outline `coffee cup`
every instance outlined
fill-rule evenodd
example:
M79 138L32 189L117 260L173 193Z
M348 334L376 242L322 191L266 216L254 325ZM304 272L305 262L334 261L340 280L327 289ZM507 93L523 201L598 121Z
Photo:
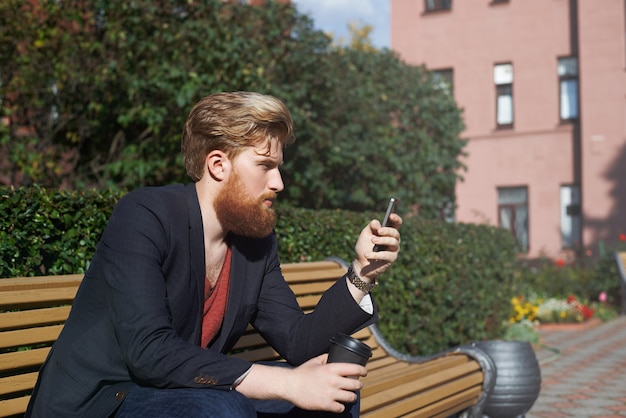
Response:
M330 363L336 362L355 363L364 366L372 355L372 349L366 344L357 339L347 335L340 333L330 339L331 344L327 362Z

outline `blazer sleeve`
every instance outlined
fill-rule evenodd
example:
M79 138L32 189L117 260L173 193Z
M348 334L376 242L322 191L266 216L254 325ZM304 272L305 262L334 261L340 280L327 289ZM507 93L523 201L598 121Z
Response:
M304 314L298 306L296 298L283 277L277 256L270 257L258 302L258 311L253 325L275 350L281 354L291 365L298 365L329 350L330 338L339 332L350 334L377 321L377 310L374 304L374 314L369 314L362 309L350 294L345 276L340 279L324 293L313 312Z

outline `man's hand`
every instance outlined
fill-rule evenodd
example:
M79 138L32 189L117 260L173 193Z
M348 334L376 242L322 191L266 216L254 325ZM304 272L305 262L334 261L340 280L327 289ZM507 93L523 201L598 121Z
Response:
M369 282L376 280L377 277L389 268L392 264L397 259L400 247L400 236L399 229L402 223L402 218L397 214L393 213L390 217L391 223L391 227L382 227L378 220L372 220L361 232L355 246L356 258L353 263L355 271L360 278ZM373 245L380 245L386 247L383 251L373 252Z
M362 389L362 383L354 376L365 376L367 372L366 368L358 364L342 363L326 363L327 354L323 354L308 361L296 368L290 368L255 364L250 372L235 389L251 399L280 399L285 400L303 409L310 410L320 410L341 413L345 408L344 403L354 403L357 398L355 391Z

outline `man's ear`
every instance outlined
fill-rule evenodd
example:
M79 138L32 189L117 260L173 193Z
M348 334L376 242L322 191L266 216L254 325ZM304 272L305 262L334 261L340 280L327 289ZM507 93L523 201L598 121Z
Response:
M231 162L224 152L219 150L212 150L207 156L205 162L206 169L211 177L212 178L217 181L223 181L226 177L231 167Z

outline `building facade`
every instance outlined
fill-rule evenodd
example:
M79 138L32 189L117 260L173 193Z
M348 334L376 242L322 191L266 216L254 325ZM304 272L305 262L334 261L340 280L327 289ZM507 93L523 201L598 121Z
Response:
M451 91L459 107L463 109L466 128L462 135L467 139L464 180L457 185L455 221L498 225L510 229L517 238L523 253L530 258L542 256L569 261L579 254L594 255L625 237L626 229L626 0L391 0L391 46L408 64L425 65Z

